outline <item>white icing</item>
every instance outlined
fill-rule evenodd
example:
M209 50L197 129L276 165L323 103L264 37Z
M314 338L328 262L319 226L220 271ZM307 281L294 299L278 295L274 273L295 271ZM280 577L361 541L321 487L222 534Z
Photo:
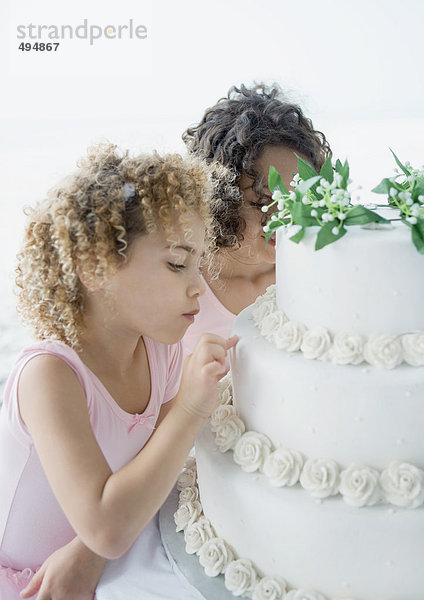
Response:
M335 333L332 351L332 359L335 364L351 364L356 365L361 363L364 359L363 353L365 340L364 336L356 334L351 334L344 332Z
M264 463L271 451L271 442L265 435L253 431L249 431L241 436L234 448L234 460L245 472L253 472L262 469Z
M280 447L269 455L265 461L263 471L271 484L271 485L280 487L283 486L294 486L299 480L301 471L303 467L304 460L301 454L294 450Z
M195 468L185 468L180 474L177 483L177 489L180 491L187 487L191 487L191 486L195 485L196 481L197 474Z
M252 592L257 582L258 578L257 574L250 560L244 558L240 558L232 561L227 567L225 571L225 587L236 596L247 595L248 592Z
M206 575L213 577L225 572L228 566L234 558L233 552L222 538L215 537L205 542L198 553L200 564L204 567Z
M285 600L328 600L325 596L320 593L313 591L302 589L292 590L285 596Z
M194 523L197 519L202 513L202 507L199 501L190 501L184 503L179 506L174 516L174 520L176 524L176 532L183 530L190 524Z
M216 444L219 449L223 453L231 449L234 449L241 436L245 430L245 426L242 420L235 414L230 416L221 423L215 425L216 440Z
M403 350L404 360L409 364L415 367L420 366L424 366L424 333L413 333L411 334L407 334L402 336L401 341Z
M232 399L231 395L228 389L224 391L227 395L228 392L228 402L220 404L214 411L211 416L211 430L216 432L219 428L227 419L236 414L234 407L230 403Z
M377 334L369 336L364 348L364 359L373 366L379 368L392 369L399 365L403 360L403 356L402 345L400 339L396 337L382 334Z
M336 462L330 459L308 459L305 463L300 478L300 482L303 488L308 491L310 495L316 498L325 498L338 493L340 479L339 468Z
M255 586L252 596L252 600L282 600L286 597L287 583L283 578L268 576L264 576Z
M368 338L361 334L344 331L331 333L328 329L318 326L308 329L303 323L288 319L284 312L279 309L271 299L273 292L268 290L265 295L258 297L253 306L252 313L253 320L263 337L278 349L292 353L300 351L305 358L323 360L341 365L348 364L357 365L364 361L377 368L392 369L404 361L412 366L424 366L424 332L408 333L401 335L370 334ZM228 402L229 391L220 402ZM272 290L276 287L270 286Z
M217 536L211 524L207 518L202 515L197 520L187 525L184 534L186 545L185 549L188 554L198 554L205 543L215 537Z
M417 508L424 502L424 471L410 464L397 461L393 461L381 475L381 483L388 501L397 506L408 508Z
M317 327L310 329L304 334L302 343L300 348L305 358L310 359L319 359L324 357L331 347L332 343L331 335L328 330L322 327Z
M180 504L183 504L189 502L198 501L199 499L198 491L198 487L193 485L185 488L180 491L179 500Z
M366 506L371 506L377 503L381 497L381 490L379 482L380 476L378 471L367 466L358 464L353 464L341 472L340 478L341 478L339 491L343 496L344 501L350 505L359 507Z

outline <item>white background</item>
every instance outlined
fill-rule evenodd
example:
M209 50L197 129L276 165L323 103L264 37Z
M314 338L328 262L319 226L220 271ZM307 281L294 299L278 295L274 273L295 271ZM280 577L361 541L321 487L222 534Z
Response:
M0 259L1 291L0 330L3 346L10 345L10 305L11 272L22 229L22 206L43 197L44 192L61 176L74 168L76 160L92 142L108 139L132 150L184 151L180 133L201 118L205 108L215 103L233 84L277 81L313 120L315 127L325 132L337 157L350 159L353 184L362 185L364 195L385 176L392 176L394 164L388 147L417 167L424 163L424 110L423 43L424 0L222 0L113 0L76 0L67 3L54 0L2 0L0 19L1 92L0 96L1 252ZM102 26L124 24L131 20L147 27L147 40L100 40L92 46L85 40L63 40L57 53L19 52L16 28L19 24L78 25L84 21Z

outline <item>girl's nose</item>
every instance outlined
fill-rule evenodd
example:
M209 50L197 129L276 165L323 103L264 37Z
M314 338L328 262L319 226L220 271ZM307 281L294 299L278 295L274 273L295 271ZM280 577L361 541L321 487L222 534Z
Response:
M198 296L203 295L206 289L205 284L203 278L199 273L197 277L195 279L189 286L187 293L190 297Z

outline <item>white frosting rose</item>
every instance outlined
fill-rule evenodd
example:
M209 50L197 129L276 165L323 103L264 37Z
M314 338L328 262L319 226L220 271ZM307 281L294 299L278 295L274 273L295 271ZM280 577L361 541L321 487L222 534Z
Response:
M221 573L224 573L230 563L234 558L233 552L222 538L212 538L204 543L199 552L199 562L204 567L206 575L213 578Z
M243 421L238 416L234 414L221 423L216 425L215 434L215 442L219 450L223 453L234 448L245 430L245 426Z
M412 366L424 366L424 333L412 333L410 334L406 334L401 337L401 342L405 361Z
M211 430L216 433L217 428L223 423L230 417L236 414L235 408L231 405L227 404L222 404L215 409L211 416Z
M217 404L220 405L228 405L232 404L233 399L232 388L229 386L220 393L217 396Z
M325 596L318 592L311 590L299 589L297 590L292 590L285 595L285 600L327 600L326 596Z
M218 397L226 391L228 391L231 395L232 391L232 382L231 371L228 371L225 376L224 376L219 380L217 384L217 387Z
M253 319L255 324L260 328L262 323L263 319L272 313L277 309L275 301L275 298L263 296L258 299L255 303L252 313Z
M339 490L342 495L345 502L350 505L359 507L366 506L370 506L376 504L381 498L381 491L379 483L380 475L378 471L367 466L358 464L354 464L341 472L340 478L341 478Z
M365 360L373 366L380 368L391 369L399 365L403 359L403 352L400 340L394 336L380 334L370 336L364 347L364 354Z
M263 434L253 431L249 431L241 436L235 446L233 457L234 461L246 472L253 472L262 469L264 463L271 451L271 441Z
M195 467L185 468L179 475L177 483L177 487L178 491L182 491L184 488L193 486L196 484L197 474Z
M276 296L276 284L271 284L266 290L264 295L263 293L263 297L276 299L275 298Z
M300 348L305 358L310 359L314 359L323 358L330 348L332 343L331 336L328 330L323 327L316 327L309 330L304 334L302 343Z
M381 484L386 496L387 500L394 505L406 508L415 508L421 505L424 500L424 471L410 464L398 461L394 461L381 473Z
M365 341L364 336L352 334L342 332L335 334L333 342L332 353L332 360L337 364L359 364L364 360L363 353Z
M187 502L191 502L199 500L199 495L198 488L195 486L190 486L185 488L180 492L179 497L179 505L181 505Z
M262 470L273 486L292 486L298 482L304 461L303 456L297 451L285 448L279 448L267 456Z
M281 326L278 330L276 330L273 336L273 341L277 348L285 350L289 352L295 352L299 350L302 344L304 335L306 331L306 327L304 324L294 321L288 321Z
M260 324L260 331L263 336L269 341L273 344L274 338L274 334L279 328L283 326L286 321L286 317L284 313L280 310L276 310L264 318Z
M225 587L236 596L240 596L252 591L257 581L257 574L250 560L242 558L233 561L229 564L225 572Z
M277 577L265 576L257 583L254 589L252 596L252 600L282 600L286 598L287 584L285 580Z
M320 498L324 498L338 493L339 483L340 483L339 468L337 464L334 460L326 459L308 459L305 463L300 478L300 482L303 488L309 492L313 497Z
M184 537L186 544L185 548L187 553L190 554L199 553L200 550L205 543L215 537L216 535L208 519L204 516L200 516L198 520L188 525L184 533Z
M199 501L192 501L181 504L177 510L174 515L174 520L176 524L176 532L183 530L190 524L196 521L202 513L202 507Z
M197 467L196 464L196 460L194 456L188 456L186 460L184 465L184 469L190 469L194 471L196 471Z

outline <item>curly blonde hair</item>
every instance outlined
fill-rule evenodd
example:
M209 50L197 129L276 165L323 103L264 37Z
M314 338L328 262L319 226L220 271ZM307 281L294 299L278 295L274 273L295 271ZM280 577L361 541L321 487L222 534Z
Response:
M26 228L22 250L18 255L16 283L18 291L18 310L23 321L31 325L38 339L58 339L77 349L83 321L83 287L79 277L84 273L84 282L105 280L125 261L131 244L136 237L161 228L171 242L177 224L181 225L186 236L190 236L190 213L195 210L204 221L206 228L206 254L208 258L214 247L212 219L210 215L216 169L206 166L204 162L194 157L183 158L176 154L161 156L157 153L132 157L127 152L120 152L115 145L99 145L89 149L87 157L78 163L80 169L49 192L46 199L28 212L29 220Z

